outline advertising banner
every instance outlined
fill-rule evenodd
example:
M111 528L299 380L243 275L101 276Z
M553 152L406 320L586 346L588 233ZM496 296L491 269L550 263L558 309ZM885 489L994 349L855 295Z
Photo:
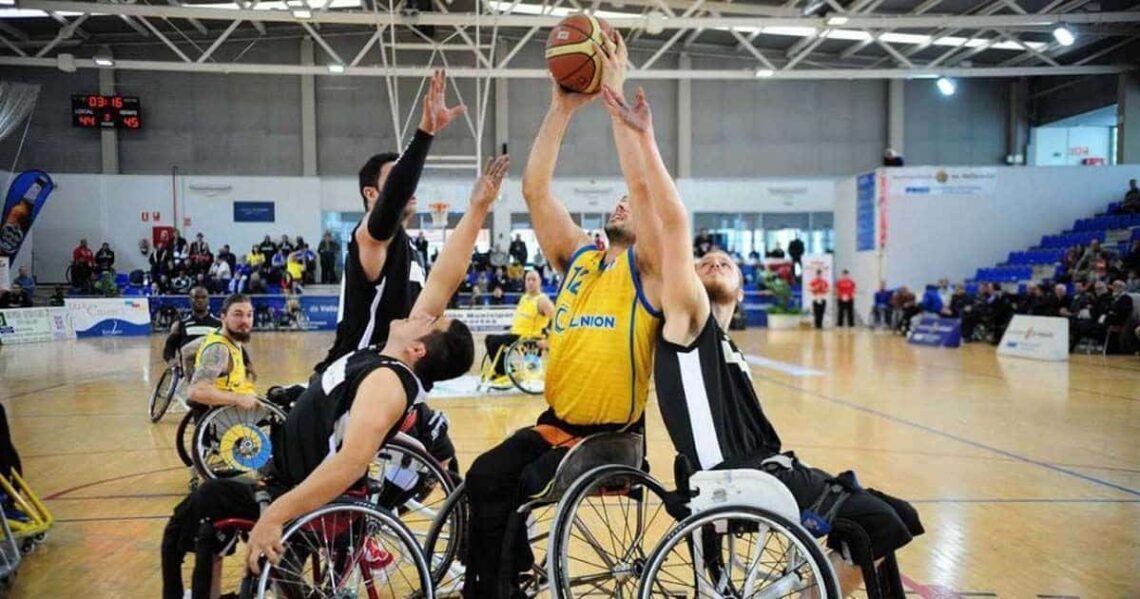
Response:
M55 341L73 339L77 336L71 324L69 310L61 307L25 308L0 310L0 343L7 345L11 344Z
M918 317L912 324L908 337L908 342L912 344L939 347L959 347L961 343L961 320L945 318L928 314Z
M0 220L0 256L15 257L36 218L54 187L52 180L48 174L39 170L28 170L16 176L9 187Z
M513 319L514 307L507 308L465 309L450 309L445 312L445 316L449 318L458 319L463 322L474 332L502 332L510 328Z
M998 348L997 354L1049 361L1067 361L1069 356L1069 324L1067 318L1015 315L1007 328Z
M904 169L885 169L889 196L908 196L912 197L944 195L951 196L979 196L993 194L996 185L997 169L990 167L912 167Z
M139 297L127 298L67 298L66 304L76 335L81 338L90 337L148 335L151 331L150 313L147 299Z

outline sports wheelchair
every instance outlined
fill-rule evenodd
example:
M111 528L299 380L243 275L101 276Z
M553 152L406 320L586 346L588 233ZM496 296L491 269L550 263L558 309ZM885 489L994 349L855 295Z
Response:
M504 386L495 384L496 375L495 364L502 360L504 370L512 385L527 394L542 395L544 391L545 370L547 355L546 340L540 337L523 337L507 346L500 347L494 356L485 353L480 366L480 380L477 388L481 391L510 389L510 385Z
M631 597L647 553L667 531L671 521L663 509L666 490L643 470L643 436L631 433L598 433L579 440L562 459L547 490L519 507L509 520L502 553L499 596L507 597L516 584L528 598L550 592L557 598L595 595ZM457 596L462 584L463 568L457 561L464 551L466 538L453 536L470 518L466 488L462 484L444 505L425 542L425 551L433 567L433 579L438 596ZM519 528L524 528L534 563L518 564L512 560Z

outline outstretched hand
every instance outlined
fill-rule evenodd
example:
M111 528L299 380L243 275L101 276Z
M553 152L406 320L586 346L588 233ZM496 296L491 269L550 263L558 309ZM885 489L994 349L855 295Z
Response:
M466 106L462 104L449 108L445 104L446 88L446 76L444 70L438 69L433 73L428 91L424 96L421 121L419 127L424 132L434 135L443 129L453 120L466 112Z
M472 208L484 209L488 206L498 197L501 186L510 164L510 155L503 155L489 160L483 173L477 180L473 189L470 202Z
M639 133L652 134L653 128L651 110L643 88L639 87L635 94L634 102L631 106L619 93L609 86L605 86L602 90L603 102L606 109L612 116Z

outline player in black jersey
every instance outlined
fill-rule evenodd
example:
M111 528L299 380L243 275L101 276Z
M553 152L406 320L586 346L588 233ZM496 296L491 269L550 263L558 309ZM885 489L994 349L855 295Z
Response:
M466 273L475 240L510 162L503 156L491 162L472 193L469 209L451 234L407 319L392 320L385 347L361 349L336 359L313 377L290 411L285 423L274 433L272 471L266 478L274 502L260 515L253 484L235 479L208 480L176 507L164 533L162 546L163 598L182 598L181 561L185 552L196 551L192 593L195 598L216 596L221 547L210 522L224 518L257 519L257 524L250 533L248 563L255 572L261 555L278 564L284 550L281 541L283 524L332 501L362 479L380 446L394 435L406 415L420 402L433 383L457 377L469 371L474 358L474 345L470 331L462 322L443 317L444 309Z
M653 208L638 212L656 215L648 224L657 229L646 238L659 241L645 250L659 252L664 277L661 300L665 319L656 351L654 373L659 407L674 447L691 465L700 469L733 468L760 468L782 481L792 493L801 511L828 515L833 548L840 542L849 544L854 557L858 547L867 549L864 555L855 557L858 567L833 556L841 587L849 593L857 589L864 575L895 579L885 587L900 597L902 589L893 553L923 531L917 512L906 502L877 491L860 487L850 471L837 477L801 463L792 452L782 453L781 441L772 423L766 417L753 386L747 361L726 333L736 305L742 297L742 276L736 264L723 250L705 254L694 269L690 246L674 241L691 235L688 214L660 156L654 136L650 106L640 88L632 105L611 89L602 90L606 107L623 124L618 143L623 170L631 188L645 185ZM887 558L888 569L876 572L874 564Z
M163 354L163 359L168 362L175 358L178 349L206 335L222 326L222 322L209 312L209 293L204 287L198 286L190 290L191 311L174 323L164 345ZM186 352L192 356L194 352Z
M416 211L415 193L433 137L465 111L464 105L448 108L445 103L446 82L444 71L435 71L423 103L421 121L413 139L402 154L386 153L372 156L359 171L359 186L366 214L354 229L349 244L341 286L337 331L334 345L315 369L319 373L340 357L358 349L381 344L387 339L390 321L408 316L424 283L426 266L404 227Z

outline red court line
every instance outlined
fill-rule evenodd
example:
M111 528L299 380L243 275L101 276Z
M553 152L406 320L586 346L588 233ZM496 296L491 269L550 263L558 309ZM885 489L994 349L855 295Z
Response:
M74 491L111 482L157 473L184 469L183 465L155 470L117 476L88 483L62 490L44 497L45 500L49 500L56 499Z
M49 497L48 500L57 501L103 500L127 499L142 498L157 498L184 497L187 493L141 493L139 494L123 494L95 496L69 497Z

